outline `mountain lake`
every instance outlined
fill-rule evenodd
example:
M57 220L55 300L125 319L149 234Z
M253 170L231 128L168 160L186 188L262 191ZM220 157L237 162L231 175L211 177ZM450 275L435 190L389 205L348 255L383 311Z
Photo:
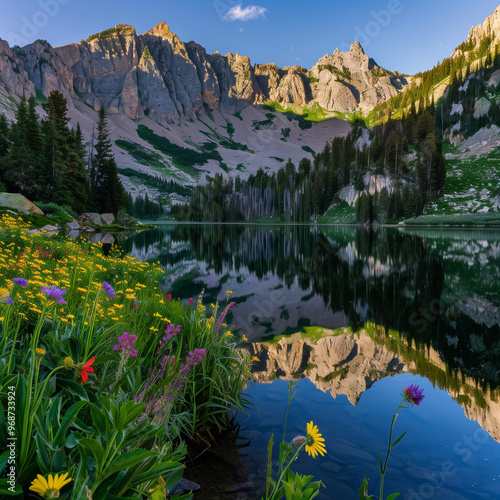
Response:
M124 250L143 261L160 261L166 274L162 290L186 301L204 292L204 303L225 303L227 290L236 304L228 320L239 337L246 339L238 346L260 360L254 363L253 378L247 389L248 412L235 414L232 428L190 465L185 476L203 485L194 499L237 499L260 498L265 489L268 441L274 433L274 463L283 434L290 380L295 380L297 392L291 405L286 440L306 432L306 423L313 421L325 439L327 454L313 459L303 452L293 466L293 471L311 475L325 483L317 499L356 499L366 472L370 494L378 494L380 476L377 449L385 457L391 420L406 385L418 384L426 396L420 405L400 410L395 426L395 436L408 432L391 453L385 481L385 495L399 491L402 499L448 499L463 500L500 498L500 231L491 229L445 229L380 227L374 230L351 226L171 224L148 230L118 241Z

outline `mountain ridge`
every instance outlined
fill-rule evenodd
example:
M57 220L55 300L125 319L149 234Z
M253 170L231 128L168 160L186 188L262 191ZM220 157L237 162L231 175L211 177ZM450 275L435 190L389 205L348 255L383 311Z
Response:
M263 104L268 101L275 101L281 105L319 106L327 112L351 113L366 110L378 103L402 91L408 81L397 73L384 70L365 54L359 42L353 43L349 52L336 52L325 56L309 71L296 65L280 68L272 63L252 65L249 58L238 53L222 55L217 52L210 54L196 42L183 43L164 21L139 36L133 26L121 24L91 36L86 41L55 47L40 39L22 48L9 49L19 61L28 78L46 98L51 90L60 90L71 105L78 99L96 109L102 105L109 114L124 114L131 119L138 119L152 111L155 120L162 124L171 123L181 119L193 119L205 113L205 105L233 115L249 105ZM2 75L3 91L21 97L13 80ZM147 46L153 65L139 64ZM144 85L153 85L155 97L145 91ZM4 44L2 53L8 52Z

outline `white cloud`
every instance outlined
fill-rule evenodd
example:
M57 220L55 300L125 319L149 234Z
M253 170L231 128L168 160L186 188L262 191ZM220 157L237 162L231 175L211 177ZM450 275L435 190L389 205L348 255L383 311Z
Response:
M239 31L242 32L244 31L243 28L240 28Z
M264 18L267 11L267 9L263 7L252 5L242 8L242 4L238 4L229 10L224 17L224 21L246 21L260 18L260 17Z

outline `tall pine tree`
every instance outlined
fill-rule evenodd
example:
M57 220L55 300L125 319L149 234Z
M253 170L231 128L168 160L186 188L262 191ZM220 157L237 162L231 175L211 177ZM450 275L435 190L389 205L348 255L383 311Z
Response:
M108 212L117 215L119 211L125 208L126 204L126 193L119 179L117 171L117 167L112 150L111 143L108 132L106 115L105 110L101 108L98 115L97 132L96 144L94 144L95 154L93 154L90 172L89 187L89 198L90 208L101 213Z

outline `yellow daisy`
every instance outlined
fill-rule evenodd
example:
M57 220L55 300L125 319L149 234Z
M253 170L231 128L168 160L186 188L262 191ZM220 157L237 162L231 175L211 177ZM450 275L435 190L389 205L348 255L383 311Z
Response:
M326 453L326 449L324 443L324 438L322 438L317 426L313 425L312 421L309 423L307 423L307 439L305 447L307 453L314 458L315 458L318 453L322 456Z
M47 479L40 474L38 474L36 479L33 480L31 486L28 488L44 498L58 498L59 496L60 489L71 481L73 480L70 478L66 479L69 473L61 474L63 475L56 474L54 478L50 473Z

